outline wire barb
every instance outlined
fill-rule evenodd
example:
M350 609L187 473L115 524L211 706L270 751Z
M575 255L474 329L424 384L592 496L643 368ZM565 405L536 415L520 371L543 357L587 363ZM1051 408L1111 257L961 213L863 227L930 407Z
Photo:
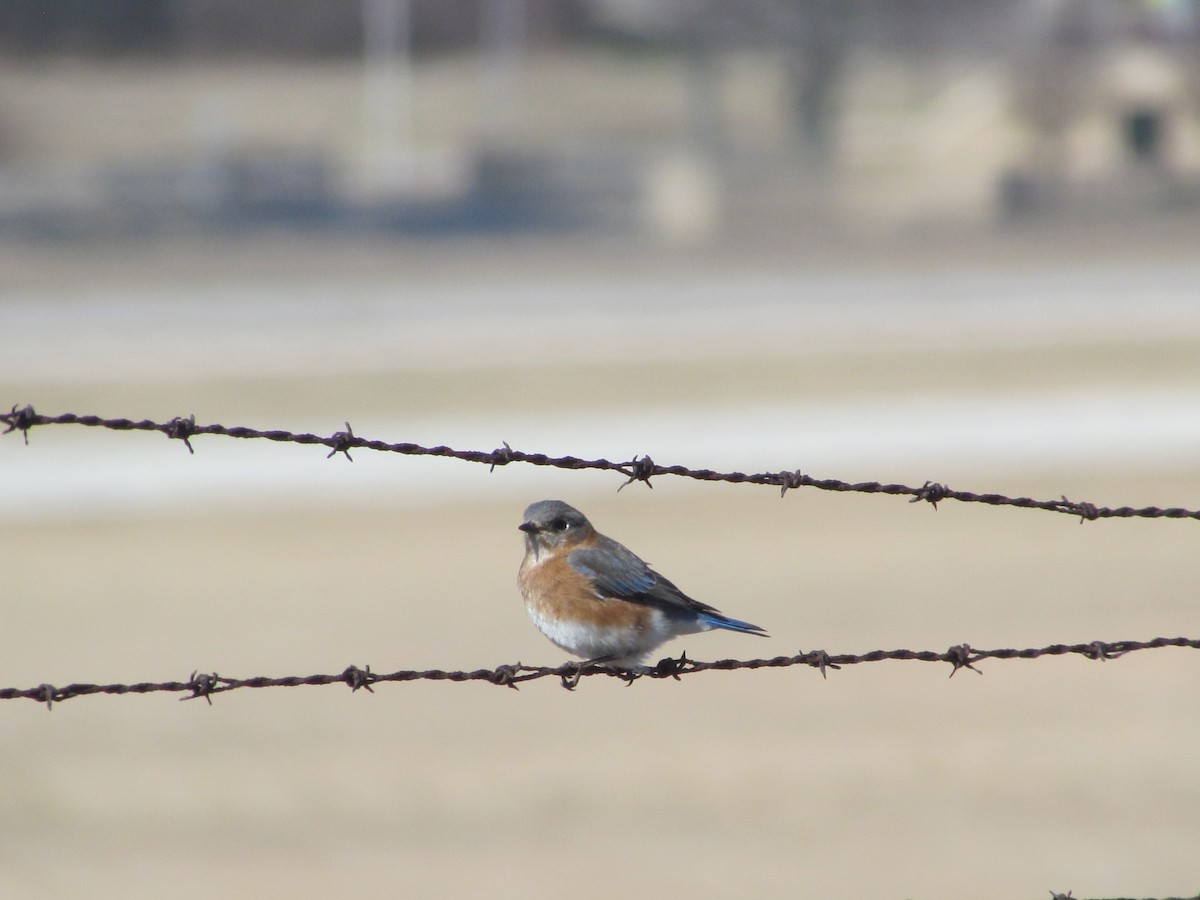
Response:
M349 665L342 674L342 678L350 687L353 693L362 688L366 689L369 693L374 693L373 689L371 685L374 678L370 670L369 665L361 669L354 665Z
M489 473L493 472L497 466L504 466L513 461L514 455L514 451L507 441L502 441L502 447L494 449L491 453L491 464L489 467Z
M223 689L219 687L219 676L215 673L200 673L196 670L192 672L188 682L185 687L192 691L191 696L180 698L182 700L190 700L203 697L210 707L212 705L211 694Z
M28 404L18 410L18 404L13 404L10 412L0 414L0 420L9 426L1 434L7 434L15 430L21 430L24 440L24 444L28 447L28 431L34 424L38 424L39 417L32 406Z
M326 442L332 448L326 458L331 458L338 453L343 453L350 462L354 462L348 450L357 445L358 440L354 434L349 422L345 422L346 430L334 433Z
M826 669L838 670L842 667L831 661L829 654L823 650L818 650L807 654L801 653L800 655L805 658L807 664L819 669L823 680L827 680Z
M1061 495L1061 500L1063 511L1079 515L1080 519L1079 524L1083 524L1086 521L1095 521L1100 515L1099 508L1094 504L1087 502L1076 503L1070 500L1065 495Z
M524 667L519 662L515 664L507 664L501 665L492 671L492 677L489 679L490 683L500 686L505 686L515 690L519 690L517 682L520 673Z
M190 455L194 455L194 449L190 442L190 438L195 432L196 425L194 413L186 417L176 417L170 420L164 427L164 432L169 438L182 440L188 450Z
M677 681L681 680L680 676L693 661L689 659L684 651L678 658L668 657L662 659L653 667L656 677L669 677Z
M909 502L914 503L925 501L929 502L936 511L938 503L944 500L951 495L950 489L941 483L933 482L927 480L921 488L917 489L914 493L915 494Z
M37 689L40 695L39 699L44 701L48 710L52 710L56 697L56 689L51 684L43 683Z
M649 488L654 489L650 479L656 472L656 468L652 459L648 456L635 456L630 462L624 463L616 467L619 472L628 476L626 481L617 489L618 493L630 484L639 481L645 483Z
M807 479L799 468L793 471L783 471L778 473L778 477L780 486L780 498L784 497L789 490L795 489L800 487L807 483Z
M953 667L949 677L953 677L958 670L966 668L980 675L984 674L971 663L980 657L972 657L972 649L969 644L965 643L950 647L946 654L947 661L951 662Z

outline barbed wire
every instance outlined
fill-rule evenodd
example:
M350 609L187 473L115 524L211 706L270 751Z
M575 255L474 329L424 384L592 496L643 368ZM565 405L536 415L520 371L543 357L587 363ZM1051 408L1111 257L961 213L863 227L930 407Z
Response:
M1055 644L1037 648L978 650L963 642L944 651L876 650L861 654L830 654L822 650L768 658L697 661L686 656L663 658L655 666L629 670L575 661L554 667L506 664L490 669L460 670L402 670L385 674L372 673L370 666L350 665L340 673L302 676L234 678L194 670L186 681L96 684L75 683L59 688L45 682L33 688L0 688L0 700L31 699L52 709L54 704L76 697L103 694L183 693L182 701L203 698L211 706L213 695L240 689L340 684L374 693L373 685L390 682L445 681L460 683L479 681L516 690L522 683L556 677L563 688L574 691L584 677L604 675L621 679L628 685L644 678L680 680L682 676L702 672L806 666L818 669L822 676L846 666L893 660L950 663L950 678L963 668L982 674L975 664L985 660L1032 659L1048 656L1078 655L1105 662L1135 651L1173 647L1200 649L1200 639L1159 637L1152 640ZM27 446L29 429L41 425L76 424L122 431L156 431L183 442L191 454L195 454L190 438L203 434L329 446L328 459L341 452L352 462L351 448L414 455L437 456L490 465L491 469L514 462L576 470L591 469L616 471L627 478L617 490L639 480L652 488L651 478L670 474L699 480L779 486L782 497L790 490L808 486L827 491L910 495L910 502L927 501L935 507L943 500L1038 509L1080 516L1080 522L1104 518L1200 518L1200 512L1177 507L1111 508L1067 499L1046 500L953 490L939 483L927 481L920 487L876 482L849 483L835 479L816 479L797 470L751 474L657 465L646 455L624 462L522 452L506 444L492 451L456 450L446 446L425 447L412 443L389 443L357 437L347 421L346 431L323 437L308 433L196 424L194 416L174 418L165 423L72 414L41 416L29 404L19 409L15 404L9 413L0 413L6 434L20 430ZM1068 900L1073 894L1050 891L1053 900Z
M477 681L517 689L520 684L546 678L558 678L562 687L574 691L582 678L601 675L618 678L629 684L644 678L678 680L683 676L702 672L806 666L818 669L824 679L829 671L847 666L893 660L950 663L951 677L963 668L982 674L975 664L985 660L1033 659L1045 656L1080 655L1092 660L1109 661L1135 651L1174 647L1200 649L1200 639L1159 637L1149 641L1092 642L1075 644L1054 644L1040 648L979 650L965 643L953 646L945 651L877 650L861 654L830 654L822 650L801 652L796 655L742 660L726 659L705 662L689 659L685 653L677 658L664 658L655 665L634 670L613 668L590 662L572 662L554 667L529 666L519 663L466 671L428 670L403 670L385 674L373 673L369 667L348 666L342 673L303 676L235 678L194 671L186 681L142 682L127 684L99 684L77 683L59 687L44 683L32 688L0 688L0 700L28 699L52 705L74 697L99 694L187 693L186 700L204 697L210 704L213 695L239 689L345 684L355 692L361 688L373 692L373 685L390 682L432 681L467 682Z
M702 671L771 668L805 665L819 668L824 678L828 669L883 660L913 660L951 663L951 675L984 659L1035 658L1048 655L1080 654L1092 659L1113 659L1131 651L1171 646L1200 649L1200 639L1158 638L1151 641L1096 642L1025 649L976 650L964 643L943 651L878 650L863 654L829 654L822 650L767 659L696 661L686 657L662 659L656 666L632 671L585 663L569 663L555 667L530 667L520 663L470 671L406 670L381 675L353 665L336 675L237 678L194 672L187 681L104 685L79 683L60 688L47 684L25 689L0 689L0 699L32 699L50 704L74 697L95 694L183 692L191 699L242 688L283 687L343 683L355 690L383 682L427 680L459 682L478 681L515 688L521 683L549 677L559 679L563 686L574 690L582 677L604 674L630 683L641 678L675 678ZM194 416L177 417L165 423L72 414L42 416L29 405L0 415L7 427L4 434L20 430L27 445L29 429L42 425L76 424L122 431L156 431L183 442L194 453L190 438L203 434L329 446L328 458L357 449L452 458L496 467L515 462L577 470L592 469L616 471L627 478L622 487L639 480L652 487L651 479L664 474L704 480L779 486L783 496L791 489L808 486L824 490L911 495L911 502L924 500L934 505L945 499L1048 510L1080 516L1081 522L1104 518L1200 518L1200 512L1179 508L1109 508L1062 499L1053 502L953 490L929 481L919 488L875 482L850 483L833 479L815 479L797 470L752 474L656 465L647 455L624 462L568 456L556 457L514 450L507 443L493 451L456 450L446 446L425 447L414 443L389 443L357 437L347 421L345 431L324 437L312 434L219 425L196 425Z
M191 454L196 453L190 439L203 434L324 446L330 448L328 459L341 452L352 462L351 449L364 449L408 455L451 458L495 467L518 463L574 470L588 469L614 471L627 478L618 490L637 481L652 487L652 478L670 475L704 481L754 484L780 487L781 496L794 489L809 487L827 491L910 496L910 502L928 501L936 510L937 504L945 500L1051 511L1079 517L1081 522L1105 518L1145 518L1200 519L1200 511L1179 507L1108 507L1067 499L1047 500L954 490L939 482L926 481L919 487L874 481L852 483L836 479L815 478L797 469L753 474L688 468L680 465L661 466L645 455L621 462L566 456L556 457L517 450L505 443L492 451L459 450L443 445L428 447L408 442L392 443L355 436L348 421L345 429L329 436L214 424L197 425L194 416L176 417L167 422L70 414L51 416L40 415L29 405L19 408L15 403L9 413L0 413L0 421L6 425L3 435L20 430L27 445L29 432L35 426L75 424L121 431L156 431L183 442Z

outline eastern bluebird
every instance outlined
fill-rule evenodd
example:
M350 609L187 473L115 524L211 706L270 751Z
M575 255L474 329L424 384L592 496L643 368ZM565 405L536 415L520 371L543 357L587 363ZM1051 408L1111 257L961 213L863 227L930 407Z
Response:
M598 533L582 513L560 500L544 500L530 504L519 527L525 534L526 553L517 577L529 615L541 632L559 647L586 660L624 668L636 668L647 654L674 637L720 628L766 637L765 631L758 626L726 617L714 608L689 597L620 543Z

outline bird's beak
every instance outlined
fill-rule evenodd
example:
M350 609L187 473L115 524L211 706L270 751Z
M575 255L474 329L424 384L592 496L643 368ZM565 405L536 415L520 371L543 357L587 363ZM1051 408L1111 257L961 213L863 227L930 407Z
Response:
M539 530L538 526L531 522L525 522L518 526L518 528L530 535L536 534Z

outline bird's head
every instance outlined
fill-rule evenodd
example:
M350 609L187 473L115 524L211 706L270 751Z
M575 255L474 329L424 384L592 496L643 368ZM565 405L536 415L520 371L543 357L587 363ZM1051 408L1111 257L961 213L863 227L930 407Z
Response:
M542 551L574 546L595 533L589 521L581 512L560 500L542 500L532 504L524 511L523 522L517 527L524 532L527 548L539 556Z

